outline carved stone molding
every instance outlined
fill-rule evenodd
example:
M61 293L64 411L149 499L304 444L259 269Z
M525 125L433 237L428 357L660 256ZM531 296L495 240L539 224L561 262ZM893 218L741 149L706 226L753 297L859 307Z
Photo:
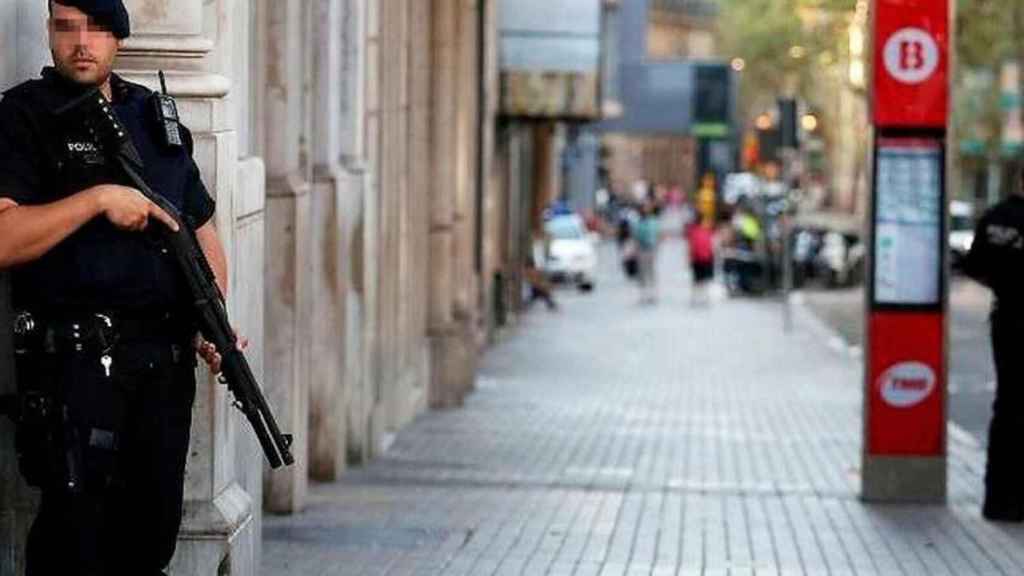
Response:
M215 44L212 40L202 37L154 36L141 36L127 39L121 51L122 55L128 57L149 58L162 57L192 59L199 59L204 57L213 50Z
M158 58L193 59L201 59L215 49L215 40L204 35L204 0L126 0L132 23L132 36L126 40L121 51L122 57L129 59Z
M215 74L173 71L165 71L165 76L169 93L175 97L186 98L210 98L217 99L226 97L232 86L231 80L224 76ZM153 90L159 90L160 88L157 71L138 71L132 70L119 72L125 79L145 86Z

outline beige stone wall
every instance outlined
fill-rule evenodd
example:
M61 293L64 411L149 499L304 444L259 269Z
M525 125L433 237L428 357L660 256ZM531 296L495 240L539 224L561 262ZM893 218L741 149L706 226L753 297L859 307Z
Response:
M654 10L651 14L648 32L648 54L653 59L708 59L716 57L714 33L709 21L687 17L679 14Z
M669 186L680 186L685 193L693 193L696 189L696 141L688 137L670 137L666 136L646 137L613 134L604 136L604 144L611 153L608 162L610 178L614 192L630 195L635 181L644 180L652 185L663 184Z

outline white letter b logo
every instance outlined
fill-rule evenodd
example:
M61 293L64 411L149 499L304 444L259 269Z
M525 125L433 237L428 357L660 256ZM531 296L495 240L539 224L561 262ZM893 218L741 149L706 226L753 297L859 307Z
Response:
M938 46L934 38L927 32L918 28L905 28L896 32L886 41L883 51L883 58L886 71L894 78L900 82L907 84L917 84L925 81L930 78L939 66L940 55Z
M904 41L900 43L900 67L904 70L918 70L924 67L925 63L924 50L923 44L919 42Z

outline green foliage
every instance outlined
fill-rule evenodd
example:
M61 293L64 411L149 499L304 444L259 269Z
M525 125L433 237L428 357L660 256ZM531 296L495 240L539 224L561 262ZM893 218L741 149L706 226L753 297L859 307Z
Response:
M856 0L721 0L721 15L719 21L719 39L722 53L728 57L741 57L747 65L743 73L743 101L741 105L747 115L756 114L755 104L789 92L806 95L814 91L808 89L848 51L847 27L855 9ZM792 52L794 47L798 47L797 58Z
M828 73L831 65L842 60L849 48L846 31L856 7L856 0L720 0L719 40L723 56L743 58L747 65L743 73L744 111L756 113L750 106L793 90L805 97L815 91L807 90ZM962 83L965 71L989 70L998 78L1000 62L1013 58L1024 61L1024 0L952 0L957 2L956 30L957 80ZM993 95L988 104L992 109L979 112L997 122L998 95ZM793 46L803 47L806 56L794 59L789 52Z
M958 0L957 5L956 32L956 43L960 69L988 68L1010 57L1020 58L1024 53L1021 35L1024 30L1024 4L1019 0Z
M982 147L976 151L986 155L999 151L1004 114L1000 104L1000 69L1003 62L1015 59L1024 63L1024 3L1019 0L957 0L956 32L957 68L954 93L954 121L961 141L979 142Z

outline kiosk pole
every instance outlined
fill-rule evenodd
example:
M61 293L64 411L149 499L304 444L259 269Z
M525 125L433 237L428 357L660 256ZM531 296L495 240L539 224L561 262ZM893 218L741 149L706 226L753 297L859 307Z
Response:
M948 261L946 242L948 214L946 163L949 104L951 7L948 0L873 0L874 71L872 87L873 155L870 225L870 266L867 280L864 433L861 497L867 501L944 503L947 493L946 452Z

